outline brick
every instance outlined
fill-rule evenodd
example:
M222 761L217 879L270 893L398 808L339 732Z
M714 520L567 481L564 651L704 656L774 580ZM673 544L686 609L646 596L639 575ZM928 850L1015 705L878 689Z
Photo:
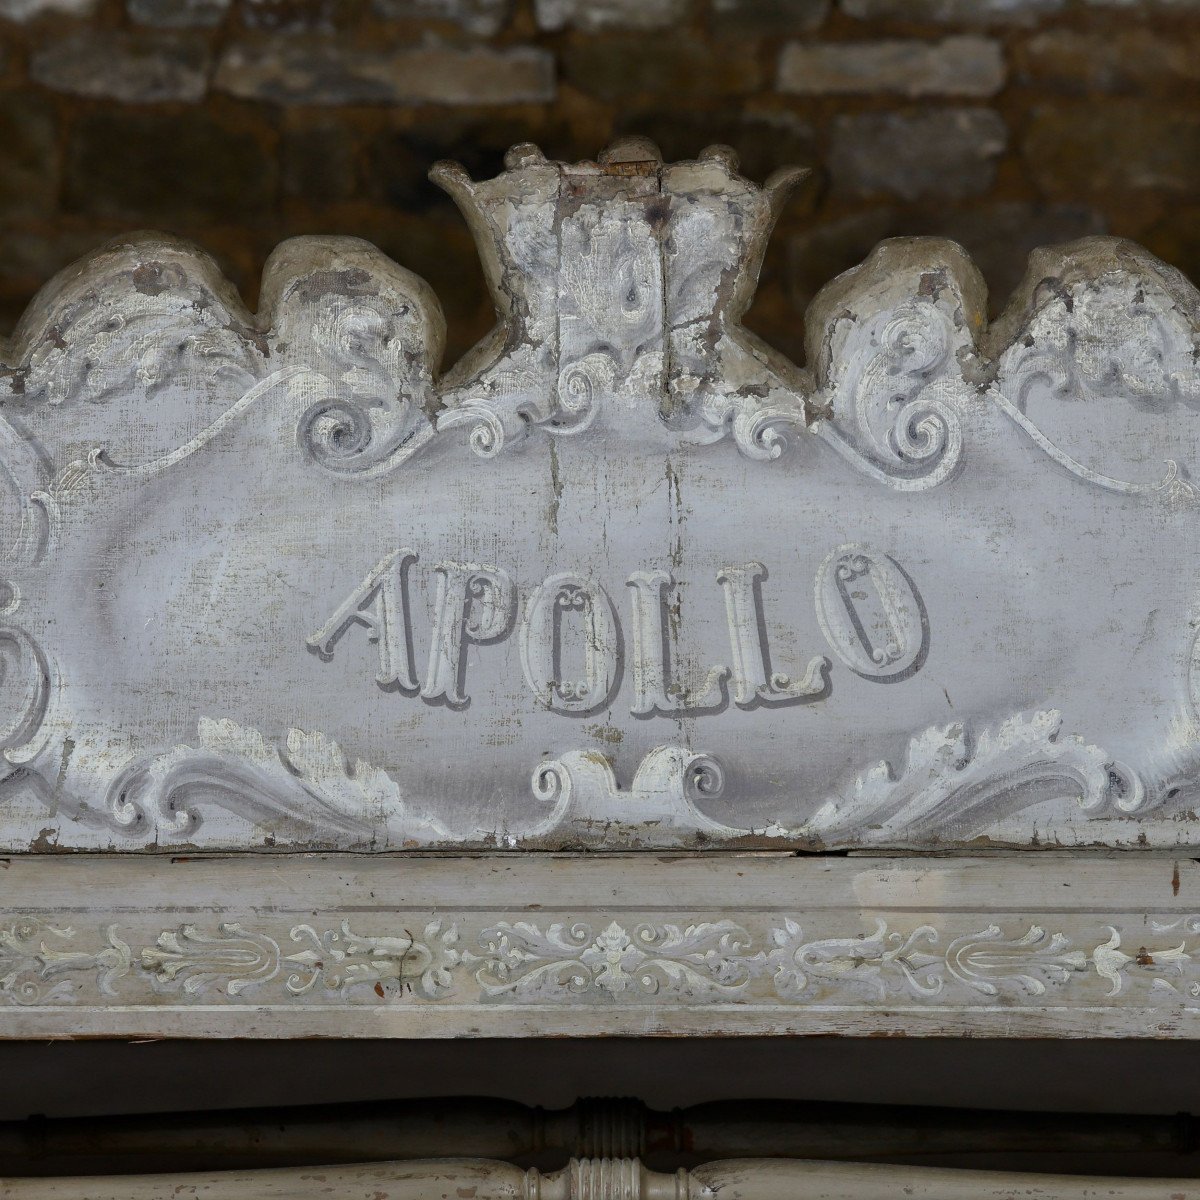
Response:
M1106 104L1060 104L1035 110L1022 146L1028 171L1045 195L1077 198L1084 194L1148 190L1176 193L1200 191L1200 114L1192 107L1172 107L1136 100L1114 100Z
M1179 29L1166 36L1146 28L1134 26L1101 34L1062 29L1039 32L1016 47L1016 68L1022 81L1051 85L1065 90L1086 93L1097 91L1137 91L1200 82L1200 30Z
M331 34L335 30L338 0L243 0L240 9L241 19L248 28L287 33L302 31L317 34Z
M490 37L502 30L510 15L513 0L372 0L372 10L380 17L390 20L441 20L453 23L474 34Z
M1164 217L1139 235L1139 241L1154 254L1184 272L1193 282L1200 281L1200 204L1182 204L1172 207Z
M531 47L497 50L483 47L467 50L436 46L390 52L366 51L344 43L307 40L300 42L232 45L221 58L214 85L217 89L245 99L320 105L415 103L473 105L548 102L555 97L554 62L549 52Z
M0 211L5 221L18 216L42 216L56 208L60 177L57 126L53 110L41 97L15 92L2 92L0 96L0 143L3 165L0 171Z
M1066 0L839 0L842 11L852 17L865 20L889 19L971 25L986 24L1032 24L1041 17L1062 11Z
M978 36L964 35L929 43L913 39L831 43L791 42L785 46L780 59L778 89L784 93L809 94L889 93L911 96L938 95L993 96L1003 88L1006 72L1003 50L998 41Z
M38 230L4 227L0 232L0 294L14 295L19 290L29 297L58 272L108 240L109 235L95 232L77 232L60 230L50 233Z
M570 27L590 32L605 29L649 29L666 27L680 21L687 11L688 0L534 0L535 21L542 30L555 31Z
M366 148L365 195L402 212L431 214L435 211L449 211L452 203L443 191L427 178L430 164L442 158L459 161L474 179L490 178L503 170L504 154L513 143L534 142L569 160L595 156L597 142L575 135L560 112L544 109L524 117L506 113L503 117L489 118L447 109L424 118L411 129L380 131Z
M131 20L137 23L160 28L204 28L213 27L221 23L231 7L231 0L127 0L126 10Z
M1176 10L1187 12L1200 10L1200 0L1082 0L1085 4L1097 8L1132 9L1130 8L1166 11Z
M169 101L196 102L206 94L210 59L205 42L185 39L173 34L120 34L92 30L44 45L32 54L29 68L32 79L54 90L81 96L112 99L130 104Z
M59 15L82 16L90 15L96 8L97 0L0 0L0 19L22 22L36 19L44 15Z
M131 226L148 223L173 225L220 221L244 225L268 219L273 213L277 192L277 160L252 133L240 127L229 127L206 113L193 110L175 114L101 110L84 115L72 128L67 157L66 206L69 211L116 218Z
M828 17L831 7L831 0L712 0L714 23L720 33L741 34L768 34L784 36L813 31L819 28Z
M730 39L715 46L678 33L668 37L597 35L570 43L562 52L563 78L586 94L605 101L625 104L640 98L654 98L673 102L710 100L714 97L751 94L761 87L764 79L754 45Z
M911 200L926 196L954 198L986 193L994 182L996 161L1007 145L1007 129L1000 115L990 110L978 108L949 108L839 116L833 121L829 168L836 189L858 196L892 195Z
M1029 254L1035 249L1107 232L1107 222L1101 213L1082 204L1042 204L1007 201L987 204L983 207L922 214L912 225L910 232L947 237L963 245L973 258L988 284L992 311L997 314L1004 306L1023 276Z

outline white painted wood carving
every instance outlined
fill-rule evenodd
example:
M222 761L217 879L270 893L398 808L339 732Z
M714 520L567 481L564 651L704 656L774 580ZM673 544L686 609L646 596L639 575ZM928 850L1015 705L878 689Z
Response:
M982 279L958 246L931 238L891 241L823 291L808 314L808 366L785 362L742 327L770 227L796 172L751 185L722 147L675 165L633 140L588 163L564 165L517 146L499 178L475 183L453 164L434 169L470 221L500 315L495 332L439 377L443 318L429 287L361 241L303 237L281 245L267 268L260 314L252 318L203 254L158 236L116 243L56 278L26 314L0 370L0 458L6 475L0 843L8 850L880 848L1196 846L1200 760L1200 492L1200 296L1179 274L1130 244L1099 238L1038 253L1003 318L987 328ZM580 964L638 936L605 925L562 939L543 928L495 935ZM655 960L677 965L726 930L655 934ZM161 969L202 945L179 934Z
M667 165L647 142L627 140L589 163L559 164L521 145L498 178L477 183L451 164L433 170L470 222L500 317L493 333L441 375L442 313L427 285L365 243L345 238L296 238L271 257L256 317L198 250L155 234L114 243L48 284L0 355L0 525L0 1036L200 1036L519 1036L613 1033L865 1033L1191 1036L1200 1004L1200 585L1200 292L1134 245L1102 238L1037 252L1005 314L989 325L980 273L952 242L893 240L823 290L807 314L807 365L788 363L742 327L774 216L798 173L749 184L726 148Z

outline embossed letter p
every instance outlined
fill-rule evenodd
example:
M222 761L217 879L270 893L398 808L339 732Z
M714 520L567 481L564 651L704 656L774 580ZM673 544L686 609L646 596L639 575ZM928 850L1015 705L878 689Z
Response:
M464 707L470 700L465 690L465 661L463 650L469 643L482 644L503 638L510 631L515 611L515 589L508 573L497 567L443 561L435 566L437 581L434 627L427 673L421 697L429 703L443 701L452 708Z

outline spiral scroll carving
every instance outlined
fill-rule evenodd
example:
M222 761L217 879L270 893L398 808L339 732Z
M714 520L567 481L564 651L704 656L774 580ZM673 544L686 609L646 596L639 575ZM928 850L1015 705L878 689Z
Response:
M824 440L866 473L896 491L919 491L937 486L950 477L960 462L963 446L961 418L948 398L962 385L950 364L958 336L950 316L935 304L911 301L858 324L841 352L849 367L845 380L831 399L834 416L814 427Z

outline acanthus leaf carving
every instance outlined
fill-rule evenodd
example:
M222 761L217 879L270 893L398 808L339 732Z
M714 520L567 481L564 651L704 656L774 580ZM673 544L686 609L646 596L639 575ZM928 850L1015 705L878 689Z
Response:
M1055 710L1015 714L996 727L972 731L962 722L928 728L910 739L903 767L898 772L886 760L862 770L844 791L825 802L806 823L806 830L822 839L845 834L850 828L864 842L882 845L897 839L919 841L953 828L956 836L966 836L991 822L1000 813L1073 793L1084 811L1139 812L1162 797L1149 795L1138 776L1097 747L1062 731L1062 716Z
M19 1004L42 1004L50 1002L72 1002L79 998L78 982L69 976L92 976L99 996L105 998L116 996L115 983L130 970L132 949L119 937L117 924L107 925L104 943L97 949L85 950L72 946L77 933L73 927L54 925L35 918L12 918L0 925L0 996Z
M350 761L338 743L320 731L287 730L282 747L268 743L261 733L226 719L201 718L197 747L182 746L127 767L109 786L105 809L113 826L149 839L158 836L186 837L202 824L205 805L228 807L249 818L267 821L274 827L313 831L318 838L347 833L366 843L382 837L399 846L415 840L436 841L451 836L438 820L410 812L397 783L384 771L362 760Z

